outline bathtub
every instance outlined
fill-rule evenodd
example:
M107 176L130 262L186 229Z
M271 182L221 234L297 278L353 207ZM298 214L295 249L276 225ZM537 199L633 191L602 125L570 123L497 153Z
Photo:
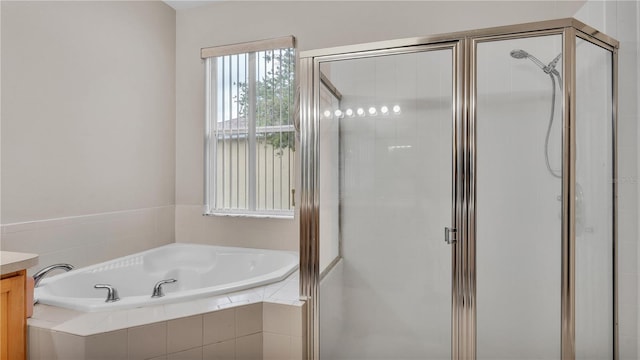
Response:
M102 263L74 270L44 279L36 289L34 296L39 303L87 312L125 309L171 303L218 295L273 283L283 280L298 268L298 256L296 252L216 246L179 243L174 243ZM95 284L109 284L117 289L120 300L115 302L105 302L108 292L104 289L94 289ZM152 298L154 285L164 279L176 279L176 283L169 283L162 286L165 296Z

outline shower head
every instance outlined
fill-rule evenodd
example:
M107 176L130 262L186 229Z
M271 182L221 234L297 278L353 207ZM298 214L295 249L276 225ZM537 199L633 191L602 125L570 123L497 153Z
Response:
M546 65L543 63L538 59L527 52L523 50L519 49L515 49L510 52L510 54L513 58L520 59L528 59L530 60L542 69L545 70Z
M558 72L555 68L562 54L560 54L553 59L549 64L545 64L534 56L525 51L521 49L515 49L510 52L511 56L516 59L528 59L530 60L539 67L547 74L552 73L559 76Z
M515 49L511 51L510 54L513 58L520 59L528 58L529 56L529 55L526 51L519 49Z

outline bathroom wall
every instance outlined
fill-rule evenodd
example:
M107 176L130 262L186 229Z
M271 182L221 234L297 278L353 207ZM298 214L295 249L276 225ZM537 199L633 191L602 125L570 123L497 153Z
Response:
M202 161L204 114L204 68L199 56L199 48L288 35L296 35L299 50L303 50L440 33L572 16L583 3L579 1L449 2L441 1L409 2L332 2L316 1L294 2L259 2L242 1L215 3L207 6L178 10L176 18L176 213L176 241L224 244L298 250L298 223L294 220L273 220L213 217L202 217L203 179Z
M639 299L638 294L638 253L639 249L638 244L638 140L640 136L638 125L640 118L638 111L640 80L638 56L640 35L640 4L636 1L589 1L573 16L597 28L620 41L619 58L618 113L618 192L618 229L619 233L618 264L619 275L618 279L619 307L620 359L637 359L639 353L638 314Z
M40 266L60 261L84 265L170 242L174 240L175 134L175 11L162 2L21 2L1 1L2 94L1 113L1 167L2 179L1 198L2 250L40 253Z

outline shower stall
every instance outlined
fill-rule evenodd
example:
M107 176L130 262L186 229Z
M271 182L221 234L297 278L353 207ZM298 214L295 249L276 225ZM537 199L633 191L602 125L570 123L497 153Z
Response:
M300 53L301 95L301 249L301 295L307 299L307 357L311 359L617 359L616 208L616 175L617 41L572 18L312 51Z

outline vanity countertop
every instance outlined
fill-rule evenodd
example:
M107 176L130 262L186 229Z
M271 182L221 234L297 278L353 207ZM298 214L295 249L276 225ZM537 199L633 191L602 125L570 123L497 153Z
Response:
M38 255L36 254L4 251L0 251L0 275L3 275L22 270L32 267L38 263Z

